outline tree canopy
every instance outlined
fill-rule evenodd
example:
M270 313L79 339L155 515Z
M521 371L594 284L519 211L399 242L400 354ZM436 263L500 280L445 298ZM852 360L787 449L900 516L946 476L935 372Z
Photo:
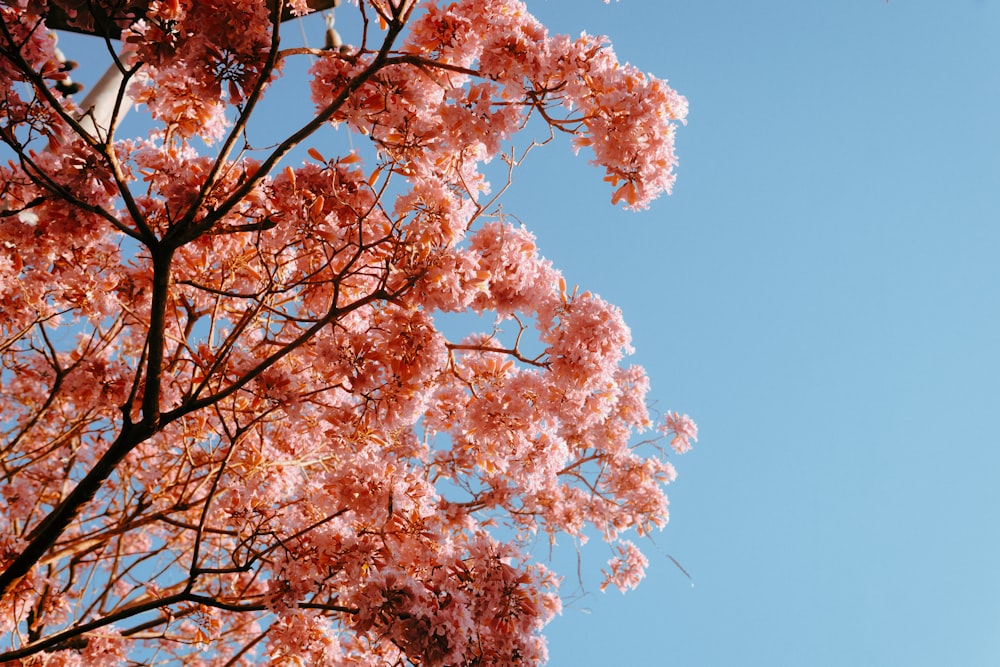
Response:
M663 81L619 61L604 38L552 36L515 0L364 0L340 9L360 15L361 35L332 34L325 49L281 46L282 19L334 4L289 0L5 0L0 7L0 137L11 160L0 169L0 443L3 449L0 554L0 661L53 665L196 664L504 665L540 663L546 657L541 628L560 608L558 577L523 548L535 536L600 534L619 554L607 567L604 585L631 588L642 578L646 560L630 538L667 523L665 484L675 477L662 443L684 452L697 433L690 418L670 411L655 423L646 407L646 373L626 363L631 337L618 309L590 292L573 290L537 249L531 232L502 215L483 169L495 159L509 175L532 147L529 122L569 136L604 173L612 203L640 210L674 183L674 130L687 114L687 102ZM250 145L253 117L272 83L298 59L309 65L312 117L266 150ZM103 108L66 93L67 64L57 49L54 27L92 33L118 78ZM150 131L142 137L121 137L121 117L134 100L147 111ZM316 131L333 124L370 146L370 153L320 141ZM488 325L456 336L438 320L453 313L473 313ZM299 146L310 147L306 161L289 159Z

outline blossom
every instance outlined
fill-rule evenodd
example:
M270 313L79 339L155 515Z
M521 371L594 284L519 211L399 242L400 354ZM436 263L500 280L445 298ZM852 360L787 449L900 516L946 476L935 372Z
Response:
M625 540L616 549L615 556L608 561L609 570L601 570L606 577L600 587L603 592L608 586L613 584L622 592L635 588L644 576L645 569L648 565L648 560L632 542Z
M674 435L669 444L679 453L684 453L691 449L690 441L697 441L697 426L693 420L687 415L681 415L676 412L668 412L664 418L664 422L659 428L662 433L667 434L672 432Z
M611 204L641 209L673 185L674 133L687 114L686 101L663 80L620 62L603 38L554 36L516 0L345 3L367 26L356 50L281 49L273 2L151 0L127 9L103 0L15 0L1 6L0 139L18 157L0 168L0 433L7 449L0 499L0 627L13 637L0 658L56 665L108 665L148 658L181 664L229 664L264 657L283 664L540 664L546 657L543 627L560 610L559 579L528 550L539 536L601 537L613 552L602 587L635 588L647 562L629 538L666 525L675 470L646 431L650 382L642 368L628 364L632 335L619 308L587 290L570 290L529 229L499 208L487 173L513 174L520 133L541 123L590 153L610 188ZM127 85L154 128L143 138L95 137L77 133L73 104L49 89L62 77L44 13L59 10L82 28L111 21L129 48ZM308 73L315 117L272 145L259 145L254 111L273 80L300 63ZM698 437L694 421L673 411L659 427L679 452ZM342 130L320 142L313 133L326 123ZM294 15L323 3L292 0ZM309 159L288 158L300 143Z

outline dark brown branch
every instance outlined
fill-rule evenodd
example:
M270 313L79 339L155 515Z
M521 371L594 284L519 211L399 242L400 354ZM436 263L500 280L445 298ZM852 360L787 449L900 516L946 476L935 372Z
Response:
M301 334L270 355L236 381L212 395L190 401L162 415L163 423L168 423L197 410L216 403L237 392L279 361L312 338L322 329L342 316L362 307L378 301L391 301L397 298L414 284L421 276L411 276L397 292L393 293L380 289L342 308L336 308L336 298L334 298L329 312Z
M506 354L524 363L543 368L547 368L550 366L549 362L538 361L544 356L544 354L534 358L528 358L523 356L516 347L510 348L503 348L484 345L470 344L461 344L447 343L446 347L450 350L469 351L473 351Z
M0 654L0 662L12 661L45 651L53 649L57 650L67 642L86 633L143 613L189 601L186 594L177 594L170 596L146 601L126 608L115 613L90 622L75 626L23 647Z
M214 225L257 187L279 162L286 155L298 144L321 128L346 103L350 96L374 76L387 63L392 45L404 27L404 22L394 21L389 24L387 33L381 48L372 61L363 71L348 82L332 102L301 128L283 141L278 146L259 166L255 173L240 186L215 210L210 212L196 224L177 227L168 236L169 242L178 247L199 236Z
M153 241L155 237L149 229L127 184L125 175L111 147L111 131L104 141L90 135L82 125L77 117L70 113L48 88L43 77L32 69L19 51L11 52L5 49L2 53L31 84L35 92L88 146L105 160L113 176L125 206L139 231L133 231L118 221L116 217L102 208L89 205L76 198L46 174L25 154L23 147L7 142L17 153L23 165L30 164L36 175L31 179L41 178L44 182L39 185L84 210L101 215L117 229L123 233L145 243ZM129 80L138 70L138 66L125 72L116 101L111 127L115 127L125 89ZM0 21L0 30L10 44L11 36L6 24ZM121 67L121 63L116 59L117 66Z
M166 310L170 297L170 277L173 249L168 247L151 248L153 276L149 330L146 341L147 355L145 376L146 380L142 398L142 424L152 432L158 431L160 424L160 406L161 382L165 345Z
M284 0L276 0L271 8L272 35L268 55L245 105L220 150L198 194L184 218L178 226L181 230L191 226L199 210L218 183L222 170L238 139L244 132L251 115L263 93L278 60L280 36L280 23L285 4ZM227 212L240 202L243 197L228 200L221 210ZM203 231L209 228L197 225Z
M0 598L5 597L55 543L69 524L78 514L84 505L92 499L101 485L113 472L126 455L154 433L142 424L133 426L126 425L111 446L88 473L65 498L28 536L29 543L0 575Z

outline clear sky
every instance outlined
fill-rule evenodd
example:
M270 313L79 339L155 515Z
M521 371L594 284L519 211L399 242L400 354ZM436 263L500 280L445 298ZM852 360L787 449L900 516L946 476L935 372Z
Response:
M540 0L528 5L554 31L576 34L582 29L611 36L619 57L667 79L691 101L689 123L679 134L680 169L675 193L639 216L611 210L597 173L555 149L533 155L504 206L539 234L539 246L569 278L622 307L661 407L690 413L700 424L700 443L675 463L680 473L671 493L672 520L656 544L690 571L696 586L652 547L648 579L632 594L590 592L549 626L551 665L992 666L1000 664L1000 253L1000 4L994 0L675 0L602 2ZM584 563L599 564L606 554L587 545Z
M675 193L639 215L615 210L600 173L562 143L531 154L503 205L538 235L540 249L574 282L620 306L633 331L637 362L647 366L658 407L688 413L700 423L700 441L691 453L673 460L680 474L671 492L672 522L646 549L651 561L647 581L629 595L597 592L596 577L584 577L584 591L548 629L551 665L784 666L995 667L1000 661L1000 269L1000 3L994 0L624 0L528 0L529 8L554 32L608 34L621 58L670 81L691 102L690 123L679 132L680 169ZM577 590L575 553L569 543L555 564L567 573L566 593ZM582 550L583 565L596 572L609 555L594 541ZM665 555L674 556L694 578L695 586ZM350 22L337 25L350 42Z

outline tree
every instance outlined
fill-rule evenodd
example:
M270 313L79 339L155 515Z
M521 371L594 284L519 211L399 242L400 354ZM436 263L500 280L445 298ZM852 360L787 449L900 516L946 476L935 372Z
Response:
M242 664L262 655L279 664L507 665L540 663L546 655L540 629L560 608L557 578L523 548L530 536L598 532L616 551L604 582L626 589L640 580L646 560L626 535L666 524L665 484L675 476L659 438L683 452L697 433L688 417L668 412L657 434L637 444L635 434L651 427L643 369L623 364L630 336L617 309L591 293L568 292L559 273L539 255L530 232L504 219L483 173L494 157L509 176L533 142L514 143L531 119L591 150L618 204L639 210L673 184L673 136L687 103L664 82L620 63L602 38L551 36L516 0L460 0L449 5L405 0L362 0L354 5L364 29L351 46L280 48L281 18L336 4L298 0L6 0L0 5L0 136L12 159L0 169L0 434L4 453L0 530L0 663L57 665L142 663ZM74 101L51 29L56 27L98 34L119 79L106 114ZM254 147L254 111L282 68L309 60L314 117L265 151ZM487 331L449 338L437 320L448 312L487 316ZM120 138L120 118L133 98L148 110L151 132L144 138ZM316 131L331 124L366 138L370 151L317 145ZM315 143L294 167L288 154L308 139Z

